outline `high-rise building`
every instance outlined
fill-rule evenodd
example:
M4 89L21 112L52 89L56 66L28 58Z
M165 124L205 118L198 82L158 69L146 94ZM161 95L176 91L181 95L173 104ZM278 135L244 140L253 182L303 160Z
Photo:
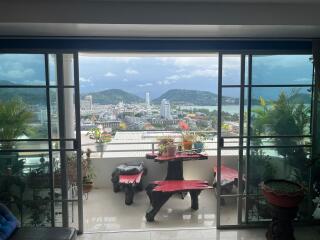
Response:
M160 110L160 114L161 118L162 118L170 120L172 119L171 113L171 109L170 102L167 100L166 99L162 99L161 104Z
M92 98L92 96L91 95L87 95L88 96L85 96L83 100L82 99L80 104L81 106L82 111L83 110L92 110L93 103Z
M146 92L145 97L146 105L149 106L150 106L150 93L148 92Z

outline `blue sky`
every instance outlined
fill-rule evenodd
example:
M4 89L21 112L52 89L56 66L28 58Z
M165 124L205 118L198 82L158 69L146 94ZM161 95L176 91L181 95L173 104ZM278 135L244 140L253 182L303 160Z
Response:
M214 54L210 55L200 56L184 55L175 57L162 55L156 56L145 56L118 57L102 55L92 55L80 54L80 87L81 93L86 93L100 91L107 89L118 88L138 95L143 97L147 91L150 92L151 98L155 98L168 90L177 88L182 89L204 90L216 93L217 89L218 65L218 56ZM306 55L296 56L253 56L253 84L310 84L312 75L312 65L309 60L310 56ZM6 80L18 84L45 84L44 59L44 55L40 54L0 54L0 80ZM240 80L240 56L229 56L223 58L223 80L225 84L239 84ZM280 89L253 89L254 97L262 96L272 98L276 97L279 93ZM238 89L225 89L222 95L238 97L239 93ZM54 59L50 57L50 72L52 77L55 78L54 69ZM306 88L301 90L305 92Z
M81 89L82 93L102 90L106 89L119 88L143 97L146 91L150 92L151 98L155 98L168 90L178 88L183 89L204 90L217 93L218 63L218 59L217 55L201 57L104 57L80 56L80 75ZM310 56L302 55L304 56L255 56L253 59L253 84L310 84L312 76L312 66L309 60ZM224 84L240 84L240 56L229 56L223 58L223 78ZM267 98L273 98L277 96L282 89L256 88L253 92L256 96L261 95ZM239 93L238 89L231 89L223 90L223 95L238 97ZM301 90L303 93L306 89Z
M142 97L148 91L153 99L170 89L179 88L187 89L208 90L215 92L217 79L217 58L214 54L212 57L107 57L80 57L80 73L81 91L83 92L100 91L98 90L117 88L136 94Z

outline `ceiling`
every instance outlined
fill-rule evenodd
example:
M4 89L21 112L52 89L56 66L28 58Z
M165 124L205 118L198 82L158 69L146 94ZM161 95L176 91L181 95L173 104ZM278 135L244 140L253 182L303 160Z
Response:
M310 26L294 26L280 25L274 26L262 25L264 26L250 25L243 26L235 25L222 26L214 25L157 25L135 24L68 24L46 23L17 23L13 24L9 23L0 23L0 36L19 36L66 37L176 37L219 38L320 38L320 25Z
M320 3L320 1L318 0L81 0L79 1L98 2L203 2L230 3L303 3Z
M0 0L0 37L23 37L27 36L48 37L172 37L223 38L320 38L320 0L71 0L67 1L63 0Z

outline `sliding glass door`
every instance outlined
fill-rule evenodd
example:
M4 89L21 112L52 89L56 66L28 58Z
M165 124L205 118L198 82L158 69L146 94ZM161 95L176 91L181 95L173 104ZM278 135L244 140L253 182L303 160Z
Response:
M81 159L79 113L79 96L77 58L77 54L33 53L8 53L0 55L0 201L5 203L20 219L22 226L73 226L82 231L82 200Z
M312 190L311 169L308 163L312 157L312 139L313 129L312 125L313 117L312 107L314 103L314 80L312 56L299 54L280 55L242 54L236 55L220 54L219 84L218 139L218 154L217 159L218 179L218 207L218 227L238 225L260 224L271 219L266 202L261 192L259 183L272 178L284 178L303 184L309 193L300 206L300 210L297 221L311 221L314 207L311 194ZM238 99L237 117L232 121L226 121L226 110L229 104L225 96L232 95ZM228 179L231 172L234 176L234 182L229 184L232 179ZM228 61L234 61L232 69ZM230 159L231 155L236 157Z

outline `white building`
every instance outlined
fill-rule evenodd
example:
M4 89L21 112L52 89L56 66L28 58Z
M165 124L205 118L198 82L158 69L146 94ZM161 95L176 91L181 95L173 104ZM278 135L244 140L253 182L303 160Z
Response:
M161 102L160 113L160 117L166 119L170 119L168 120L172 119L171 113L171 109L170 102L168 100L164 99L163 98Z
M92 96L91 95L87 95L87 97L86 95L82 101L81 99L80 106L81 104L81 109L84 110L92 110L93 103L92 98Z
M149 107L150 105L150 93L148 92L146 92L145 96L146 106Z

